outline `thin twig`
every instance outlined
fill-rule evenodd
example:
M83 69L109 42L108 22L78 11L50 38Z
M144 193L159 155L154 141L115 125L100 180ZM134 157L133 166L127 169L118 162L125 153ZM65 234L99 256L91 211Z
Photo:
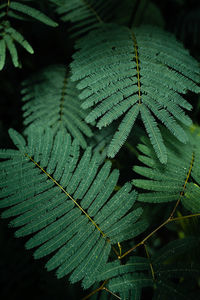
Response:
M174 221L185 219L189 218L196 217L200 216L200 213L195 213L197 214L185 215L187 216L176 217L169 220L169 222Z
M153 235L159 230L170 222L178 220L195 216L199 216L200 214L195 214L181 217L175 218L173 217L178 206L184 193L186 186L190 176L194 161L194 153L192 153L192 157L188 173L181 193L180 194L179 198L176 203L170 215L166 221L165 221L154 230L148 235L140 242L120 256L118 256L118 259L122 259L123 258L133 251L138 247L141 245L142 245Z
M138 247L141 245L142 245L154 234L169 222L169 219L168 219L164 222L154 230L148 235L140 242L126 252L121 256L118 256L118 259L122 259L123 258L133 251Z
M89 294L83 298L81 299L84 300L89 299L91 296L100 291L105 288L104 287L104 286L107 282L107 280L105 280L101 286L93 291Z
M180 194L179 198L174 207L171 213L169 218L172 219L179 204L183 195L184 195L184 192L188 181L191 174L192 166L193 168L194 158L194 153L192 153L192 157L189 169L184 185L181 193Z
M151 260L147 247L145 243L143 244L144 246L147 257L148 258L150 267L153 280L155 281L155 275L152 263L151 264Z
M109 288L103 287L103 290L105 290L111 294L118 299L121 299L121 297L120 297L108 289Z

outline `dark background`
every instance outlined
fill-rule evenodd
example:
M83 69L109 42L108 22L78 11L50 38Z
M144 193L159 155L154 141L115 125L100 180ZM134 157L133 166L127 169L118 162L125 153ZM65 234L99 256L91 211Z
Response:
M0 148L9 148L11 144L7 133L8 129L12 127L21 132L23 129L23 123L21 107L22 106L20 92L22 80L26 79L29 75L43 67L52 64L61 63L66 65L70 62L73 51L73 43L68 37L67 32L68 24L63 24L54 13L53 9L48 9L43 11L61 24L58 28L51 28L38 22L26 22L14 20L12 23L28 40L35 50L35 54L31 55L18 46L19 56L21 58L23 67L19 69L14 68L8 54L6 61L6 66L0 74ZM66 278L57 280L53 272L48 272L44 269L45 259L37 261L33 259L31 251L26 251L24 247L25 239L14 239L14 229L8 227L8 220L0 220L0 299L5 300L13 300L25 297L30 300L40 299L47 300L53 300L80 299L85 294L79 284L71 286ZM192 18L192 22L196 22L199 29L198 35L200 38L200 0L187 1L181 0L154 0L153 2L160 8L165 22L165 29L175 33L177 38L181 39L186 47L190 49L191 54L199 60L200 41L195 41L195 33L191 33L187 24L187 19L193 11L196 11L196 18ZM192 119L197 123L199 119L199 103L193 95L190 95L190 101L194 108L191 114ZM48 1L40 1L41 6L40 9L44 9ZM149 299L150 295L146 291L143 295L143 299ZM161 237L166 240L170 238L165 236L165 232L161 232ZM124 165L129 163L123 160ZM183 29L184 37L182 34Z

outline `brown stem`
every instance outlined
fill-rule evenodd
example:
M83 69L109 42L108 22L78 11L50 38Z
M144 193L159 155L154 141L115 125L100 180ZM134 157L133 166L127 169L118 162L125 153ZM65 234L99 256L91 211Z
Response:
M200 213L195 213L197 214L185 215L187 216L176 217L169 220L169 222L180 220L189 218L196 217L200 216Z
M81 299L84 300L89 299L91 296L100 291L105 288L104 287L104 286L107 282L107 280L105 280L101 286L93 291L89 294L83 298Z
M123 258L127 255L133 251L138 247L141 245L143 245L145 242L146 241L154 234L163 227L169 223L173 221L181 220L184 219L193 217L197 217L200 216L200 213L196 213L198 214L193 214L179 217L173 218L174 217L170 218L170 217L164 222L153 231L140 242L126 252L121 256L118 256L118 259L122 259Z
M109 288L103 287L103 290L105 290L111 294L118 299L121 299L121 297L120 297L108 289Z
M188 181L191 174L192 169L194 161L194 153L192 153L192 157L189 170L184 184L182 191L180 194L179 198L174 207L171 213L169 218L172 219L179 204L183 195L184 195L184 192Z
M179 198L176 203L168 219L165 221L160 225L153 231L148 235L140 242L123 254L124 255L118 256L118 259L122 259L123 258L127 255L133 251L138 247L143 244L154 234L159 230L170 222L172 221L179 220L184 218L188 218L194 216L198 216L199 214L190 215L176 218L173 218L173 217L178 206L184 193L187 183L191 174L192 166L193 168L194 158L194 153L192 153L192 157L189 169L184 185L181 193L180 194Z
M164 226L169 222L169 219L168 219L160 225L153 231L148 235L140 242L126 252L121 256L118 256L118 259L122 259L123 258L127 255L133 251L138 247L141 245L142 245L154 234L160 229Z

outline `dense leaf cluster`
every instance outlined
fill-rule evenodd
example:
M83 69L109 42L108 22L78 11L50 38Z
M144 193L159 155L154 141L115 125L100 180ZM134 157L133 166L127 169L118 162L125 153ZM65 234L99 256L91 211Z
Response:
M195 12L191 9L180 30L179 20L166 27L165 6L151 0L133 1L56 0L42 1L21 0L17 1L7 0L0 4L0 74L20 74L21 92L15 90L22 104L23 128L19 132L11 128L8 133L14 145L9 149L0 149L0 199L1 217L11 219L9 226L16 228L15 237L28 237L25 244L26 249L33 249L34 259L45 258L47 271L54 270L58 279L67 277L73 290L73 284L79 282L84 290L85 299L164 299L191 299L199 295L200 266L199 262L200 170L200 129L198 125L200 82L200 71L197 51L198 47L195 33L191 49L187 49L183 42L190 28L187 22ZM37 24L41 37L43 31L51 32L51 28L44 29L40 23L57 28L52 34L55 47L68 48L68 53L56 59L51 48L40 40L47 56L43 68L34 65L32 56L28 58L18 50L17 43L32 55L35 39L29 44L25 29L26 24L36 20L41 22ZM174 1L171 6L184 12L187 7L186 1ZM183 41L176 39L175 32ZM195 25L196 32L200 26ZM193 107L197 112L192 114Z

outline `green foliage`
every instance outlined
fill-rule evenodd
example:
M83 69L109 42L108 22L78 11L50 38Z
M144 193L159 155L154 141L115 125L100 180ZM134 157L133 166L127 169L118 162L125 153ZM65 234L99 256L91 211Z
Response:
M176 42L173 36L168 33L152 27L142 27L135 29L134 33L126 27L119 27L115 25L104 25L76 43L76 48L80 50L73 55L75 61L71 64L72 72L72 80L79 80L77 87L82 90L80 94L80 98L83 102L81 106L85 109L91 107L93 108L86 118L88 123L98 120L97 125L98 128L106 127L114 120L125 115L108 149L108 157L114 157L126 140L134 124L136 119L140 113L143 122L152 144L161 163L167 163L166 149L154 116L162 122L181 142L186 143L187 139L187 135L179 123L180 122L186 125L190 125L191 121L189 117L185 115L183 109L191 109L191 105L185 101L180 94L184 94L189 90L196 92L200 91L197 85L199 81L199 71L198 62L193 59L180 43Z
M9 224L14 227L21 227L16 232L17 237L25 236L37 232L26 244L26 248L29 249L40 246L35 252L34 257L40 258L57 250L56 254L48 261L46 266L48 270L58 268L56 272L58 279L73 271L70 279L73 283L83 279L83 287L90 287L94 282L94 275L107 261L112 245L134 237L144 230L144 222L139 222L134 225L141 215L142 208L131 209L137 197L136 191L131 191L131 184L127 183L117 192L112 195L120 173L116 170L110 172L111 162L106 162L99 171L101 158L97 151L92 156L91 148L87 148L79 161L79 146L77 140L71 141L70 136L63 130L54 135L50 129L44 130L39 127L31 127L28 137L28 145L25 141L17 132L10 130L10 136L19 150L13 150L1 151L0 156L5 160L0 164L1 174L1 192L0 197L5 199L0 202L0 207L11 207L3 212L2 218L18 216Z
M16 42L20 44L27 51L33 55L34 51L32 47L22 34L12 27L9 18L15 18L22 21L27 20L27 16L37 20L49 26L56 27L58 24L45 15L45 14L38 10L18 1L8 1L0 6L0 71L4 68L6 57L6 49L8 49L14 66L16 67L20 67L20 61L19 61L17 49L15 45Z
M23 4L19 2L11 1L9 6L8 9L14 10L15 13L19 13L18 12L29 16L49 26L55 27L59 25L58 24L52 20L40 11L27 5ZM11 16L14 17L14 16L11 12ZM9 11L8 14L9 16Z
M140 300L197 299L200 293L199 234L200 198L200 138L199 115L200 71L195 36L190 36L194 43L186 43L187 49L166 29L176 23L171 21L177 11L188 11L188 20L194 9L184 1L160 1L69 0L19 1L5 0L0 3L0 66L1 94L2 108L1 135L8 146L1 146L0 153L0 201L1 217L9 220L9 227L16 229L15 236L25 241L26 253L32 253L35 259L42 259L47 270L56 272L57 289L52 288L51 281L47 279L49 292L36 297L29 290L30 300L45 298L66 299L107 299ZM62 278L68 293L56 293ZM51 19L55 16L61 20L59 28L51 31L44 24L53 27L59 25ZM17 50L17 43L30 53L37 49L35 57ZM170 31L182 36L178 26ZM9 130L10 140L4 131L7 127L18 128ZM8 64L7 51L11 58L14 68ZM7 253L4 241L1 248L5 247L0 259ZM19 107L24 112L18 116L17 111ZM32 29L32 20L39 21ZM0 296L3 300L6 296L0 290ZM166 12L168 5L172 16ZM187 37L184 22L182 28ZM80 288L83 294L77 295ZM23 115L23 127L20 121ZM68 278L71 285L65 283Z
M141 153L137 158L146 166L134 166L133 170L138 174L147 178L148 179L133 179L133 185L141 189L145 190L145 192L139 194L138 201L156 203L175 201L180 197L181 201L185 208L194 213L200 212L200 172L199 168L200 158L200 135L195 132L193 133L188 132L190 142L184 145L181 143L176 141L173 136L169 135L164 130L167 149L168 160L167 164L163 166L157 159L147 138L143 138L143 144L138 144L138 149ZM190 178L190 182L186 181Z
M142 287L149 286L153 285L152 277L146 274L139 271L149 270L149 263L147 258L134 256L124 265L120 265L119 261L115 261L107 264L100 273L97 278L103 280L110 279L109 281L108 288L114 293L120 292L121 294L125 293L128 294L136 290L141 291Z
M31 78L23 82L23 87L22 92L23 96L22 100L26 102L23 107L24 113L24 125L30 126L30 124L38 125L45 124L45 126L53 128L53 130L57 131L63 128L66 128L70 132L72 136L78 139L82 147L85 148L87 144L83 135L90 137L92 136L92 132L88 125L83 121L88 112L81 109L77 90L74 83L70 79L70 74L66 67L62 65L54 65L48 67L37 74L33 75Z
M70 29L72 37L75 37L86 34L90 31L96 28L102 23L107 21L111 18L116 7L119 1L109 0L106 1L102 0L97 1L95 0L49 0L56 5L56 12L60 15L60 19L64 22L71 22L72 24Z
M0 38L1 36L0 45L0 69L1 71L4 67L6 58L6 48L7 48L10 54L13 64L15 67L19 67L20 63L18 57L17 49L15 45L15 42L17 42L23 47L30 53L33 55L34 51L30 44L24 38L21 34L12 27L9 21L2 21L0 25Z

